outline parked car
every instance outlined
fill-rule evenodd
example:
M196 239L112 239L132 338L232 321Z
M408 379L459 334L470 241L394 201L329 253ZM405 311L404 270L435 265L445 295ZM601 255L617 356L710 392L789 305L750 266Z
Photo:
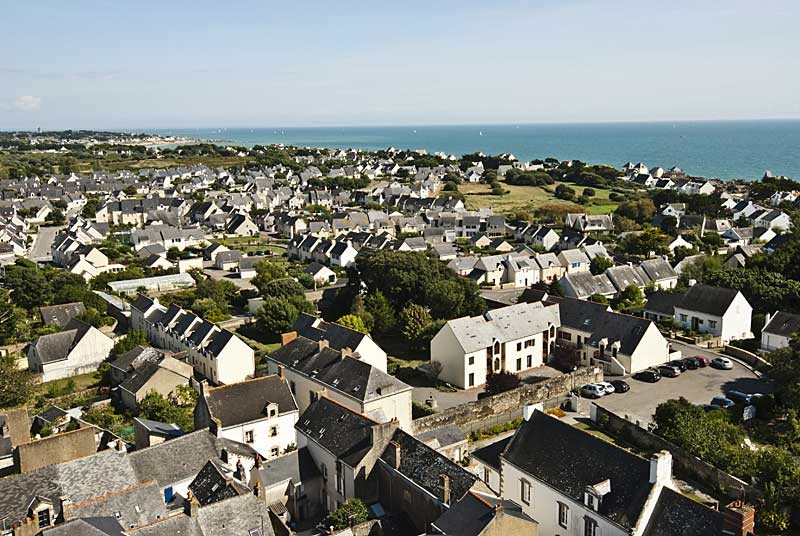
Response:
M687 369L687 364L681 359L675 359L677 360L673 360L666 363L667 366L670 366L679 370L679 372L685 372Z
M722 409L721 407L715 404L701 404L700 407L707 412L715 410Z
M605 394L611 394L615 392L615 388L613 384L609 382L601 381L603 382L597 382L596 384L603 387L605 391Z
M715 357L711 362L711 366L718 369L725 370L729 370L733 369L733 363L730 359L723 357Z
M680 375L682 371L677 367L669 365L663 365L658 368L659 373L663 376L674 378Z
M708 366L710 364L710 360L706 357L701 355L696 355L691 358L695 360L699 367L703 368Z
M656 370L652 369L646 369L635 374L633 377L638 380L650 383L655 383L660 381L661 377L660 373Z
M580 392L582 396L589 398L600 398L606 394L604 387L602 385L594 384L585 384L580 388Z
M681 360L682 363L684 363L686 370L694 370L699 368L699 365L697 361L692 357L688 357Z
M622 380L614 380L610 382L614 388L616 393L624 393L630 391L630 385L626 381Z
M716 396L711 400L710 405L725 409L732 407L736 404L734 401L726 397L722 396Z
M754 396L740 391L732 390L725 393L727 398L737 403L741 403L747 405L751 404Z

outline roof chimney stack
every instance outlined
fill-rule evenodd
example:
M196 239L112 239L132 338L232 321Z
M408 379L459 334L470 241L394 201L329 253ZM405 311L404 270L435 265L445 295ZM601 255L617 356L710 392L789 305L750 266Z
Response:
M672 476L672 456L670 452L666 450L661 451L653 454L650 459L650 473L649 482L652 484L660 483L661 484L665 484L669 482Z
M400 444L395 441L391 441L389 444L388 451L391 458L390 462L394 468L394 469L399 470L401 463L401 448Z
M753 507L746 504L742 501L737 500L729 504L722 509L723 517L723 521L722 534L726 536L748 536L754 534L754 517L755 511Z
M281 335L281 346L284 346L288 344L297 338L297 332L295 331L290 331L292 332L285 333Z
M450 505L450 478L448 475L442 474L440 478L442 486L442 492L441 501L446 505Z

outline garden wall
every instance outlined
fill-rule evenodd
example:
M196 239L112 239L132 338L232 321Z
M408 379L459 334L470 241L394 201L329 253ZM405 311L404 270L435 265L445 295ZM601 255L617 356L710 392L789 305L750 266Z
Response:
M415 435L434 430L447 425L455 425L465 433L481 430L522 417L523 408L526 404L537 403L567 395L571 390L584 384L603 380L602 370L595 368L581 368L574 372L551 378L545 378L534 384L524 384L517 388L503 393L453 407L413 421Z

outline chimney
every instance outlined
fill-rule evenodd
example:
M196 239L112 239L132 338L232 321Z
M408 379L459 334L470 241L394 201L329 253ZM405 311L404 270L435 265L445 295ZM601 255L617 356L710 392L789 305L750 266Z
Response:
M72 516L68 512L72 505L72 502L70 498L66 496L60 496L59 498L61 506L62 515L65 521L70 520Z
M444 504L449 505L450 503L450 478L448 475L442 474L440 478L442 486L442 493L441 500Z
M329 347L329 341L325 339L320 339L318 342L318 348L320 352L324 349Z
M753 507L738 500L729 504L722 509L723 517L723 521L722 534L726 536L748 536L754 533L754 517L755 511Z
M279 364L277 374L279 378L284 379L285 377L285 367Z
M240 481L244 481L245 479L245 472L244 467L240 459L238 459L236 465L236 472L235 474Z
M666 450L661 451L653 454L650 459L650 471L649 482L652 484L665 484L669 482L672 476L672 456L670 452Z
M281 335L281 346L284 346L291 342L297 338L297 332L295 331L290 331L292 332L285 333Z
M389 442L388 450L391 457L392 466L395 468L393 469L399 470L401 463L401 448L400 444L394 441Z
M191 490L190 490L184 503L184 512L186 516L193 517L197 517L199 510L199 503Z
M538 404L527 404L523 406L523 420L528 421L536 410L542 411L544 406L540 403Z

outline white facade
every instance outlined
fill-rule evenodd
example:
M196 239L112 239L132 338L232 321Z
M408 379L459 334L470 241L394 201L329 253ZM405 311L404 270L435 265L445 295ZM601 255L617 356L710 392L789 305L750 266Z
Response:
M722 344L726 344L733 340L750 338L752 335L751 331L752 307L739 291L722 317L689 309L675 305L674 319L686 329L710 334L721 339Z
M271 459L285 453L290 446L296 447L296 432L294 427L297 422L299 414L297 410L277 415L271 418L266 416L262 419L234 426L225 427L220 430L220 436L248 445L254 449L262 456L267 459Z
M97 370L100 364L107 359L114 345L114 341L95 328L91 327L71 349L65 359L54 360L48 360L46 356L42 356L38 353L36 343L31 345L28 352L28 369L42 374L42 381L45 382L74 376ZM52 335L61 336L61 332Z

